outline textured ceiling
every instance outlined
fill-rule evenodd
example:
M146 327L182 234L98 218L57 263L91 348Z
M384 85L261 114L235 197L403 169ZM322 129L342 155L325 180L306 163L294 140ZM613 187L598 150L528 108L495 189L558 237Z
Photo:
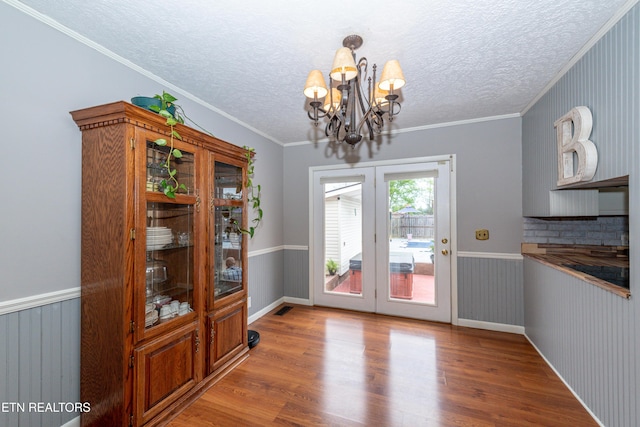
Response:
M521 113L610 19L636 1L624 0L406 0L393 2L373 0L295 2L291 0L183 0L179 1L155 0L21 0L28 6L202 100L280 143L314 140L316 134L306 114L306 100L302 91L308 72L317 67L327 76L335 52L346 35L359 34L365 42L356 52L381 68L387 59L399 59L408 83L401 91L402 113L393 121L393 129L405 129L455 121Z

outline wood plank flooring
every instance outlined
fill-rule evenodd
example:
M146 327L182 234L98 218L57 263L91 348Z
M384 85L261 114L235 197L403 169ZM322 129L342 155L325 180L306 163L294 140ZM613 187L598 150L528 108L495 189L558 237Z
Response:
M282 316L275 315L276 309L249 326L260 333L260 343L250 351L249 358L215 385L170 423L170 427L227 426L408 426L596 426L596 423L523 336L377 315L322 308L293 305L292 309Z

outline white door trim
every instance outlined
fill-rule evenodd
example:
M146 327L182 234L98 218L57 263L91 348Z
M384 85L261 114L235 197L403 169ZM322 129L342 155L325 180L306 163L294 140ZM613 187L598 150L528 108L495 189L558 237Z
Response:
M366 162L358 163L355 167L351 164L342 164L318 166L309 167L308 176L309 236L309 255L308 259L309 265L308 288L310 305L314 305L313 272L313 262L316 245L314 241L313 196L313 175L315 171L323 170L342 169L355 169L361 167L367 167L393 165L398 165L410 163L435 162L443 160L449 160L451 168L450 173L450 214L451 220L450 224L451 240L451 324L458 325L458 300L457 277L457 186L456 172L457 167L455 154L424 157L377 161Z

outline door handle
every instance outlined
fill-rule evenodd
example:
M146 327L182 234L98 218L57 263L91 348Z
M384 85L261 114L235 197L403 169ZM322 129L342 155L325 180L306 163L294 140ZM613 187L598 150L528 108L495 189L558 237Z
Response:
M443 255L448 255L448 253L449 253L447 249L443 249L442 252Z

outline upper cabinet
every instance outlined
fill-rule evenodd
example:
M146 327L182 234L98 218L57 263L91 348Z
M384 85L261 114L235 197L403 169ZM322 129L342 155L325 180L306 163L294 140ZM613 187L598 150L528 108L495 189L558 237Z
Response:
M247 166L246 150L182 125L175 126L182 139L171 139L170 129L161 116L124 101L71 112L82 133L81 364L81 399L91 403L92 411L81 415L81 425L156 425L181 408L191 395L200 391L247 354L247 269L246 236L240 231L247 227L245 183ZM164 190L168 184L176 189L168 195ZM162 138L168 140L165 146L155 142ZM179 149L180 156L172 155L172 149Z

